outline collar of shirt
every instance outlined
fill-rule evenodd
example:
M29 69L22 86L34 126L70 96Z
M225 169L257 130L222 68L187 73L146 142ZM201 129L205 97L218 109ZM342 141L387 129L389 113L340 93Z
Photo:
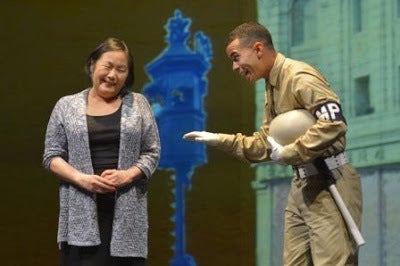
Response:
M270 72L269 76L269 80L268 82L275 88L278 82L278 78L285 60L285 56L283 54L279 53L278 52L273 66Z

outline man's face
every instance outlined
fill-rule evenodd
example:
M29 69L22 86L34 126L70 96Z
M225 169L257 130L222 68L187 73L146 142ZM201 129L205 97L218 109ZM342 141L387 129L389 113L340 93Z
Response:
M261 60L260 61L259 51L256 45L254 45L251 47L245 47L241 45L239 39L234 39L226 48L226 53L228 57L232 60L232 67L233 71L236 71L248 81L253 82L263 77L264 72L263 69L264 67Z

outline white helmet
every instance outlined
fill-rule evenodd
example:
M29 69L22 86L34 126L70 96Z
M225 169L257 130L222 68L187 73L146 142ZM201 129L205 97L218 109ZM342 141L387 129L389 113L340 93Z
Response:
M283 145L287 145L295 141L299 137L305 133L311 126L315 124L316 120L314 116L308 111L304 109L296 109L281 114L276 117L271 121L269 129L269 135L273 137L277 143Z

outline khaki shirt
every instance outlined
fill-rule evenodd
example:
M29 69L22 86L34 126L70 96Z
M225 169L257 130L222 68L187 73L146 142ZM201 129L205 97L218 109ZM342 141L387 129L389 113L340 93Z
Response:
M327 81L316 69L305 63L287 58L283 54L278 53L266 85L264 116L263 124L258 132L254 132L252 136L246 136L240 133L234 134L219 134L219 139L218 148L246 162L260 162L270 160L271 147L267 139L269 132L269 124L275 116L295 109L307 109L311 114L315 114L319 106L325 103L332 102L340 103L338 96L332 91ZM292 165L298 165L310 162L314 159L320 156L328 156L339 153L345 149L345 135L347 128L345 121L341 120L332 121L322 114L313 126L303 135L290 144L285 146L281 153L282 158L285 163Z

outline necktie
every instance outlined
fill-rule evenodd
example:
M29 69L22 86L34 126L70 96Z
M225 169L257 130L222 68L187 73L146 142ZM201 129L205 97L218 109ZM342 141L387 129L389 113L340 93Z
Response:
M273 94L274 88L269 82L267 88L267 89L269 101L269 112L271 116L271 118L275 118L277 116L275 108L274 97L274 92Z

